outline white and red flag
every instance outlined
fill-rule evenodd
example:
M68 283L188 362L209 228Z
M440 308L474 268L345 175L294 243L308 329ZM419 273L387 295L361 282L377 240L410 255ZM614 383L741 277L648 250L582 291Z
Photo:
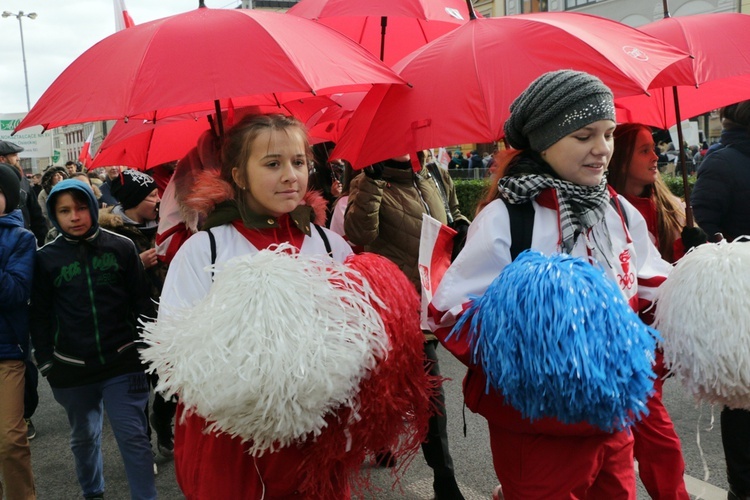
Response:
M439 165L443 167L444 169L448 169L449 164L451 159L450 155L444 147L440 147L438 153L437 160Z
M92 144L94 133L94 128L93 126L83 146L79 155L78 161L83 164L84 168L92 164L93 154Z
M453 246L453 241L456 231L428 215L423 213L420 243L418 265L422 289L422 306L421 310L422 328L428 330L427 321L427 308L443 276L450 265Z
M134 26L135 24L129 14L123 0L114 0L115 22L116 31L118 31Z

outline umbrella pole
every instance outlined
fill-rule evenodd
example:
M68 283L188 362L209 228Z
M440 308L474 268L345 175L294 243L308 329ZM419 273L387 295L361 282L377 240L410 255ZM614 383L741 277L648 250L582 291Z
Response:
M469 17L471 21L472 20L476 19L476 16L471 0L466 0L467 5L469 13Z
M214 101L216 113L216 120L218 132L218 138L222 138L224 134L222 117L221 112L220 100L218 99Z
M686 165L686 157L684 145L683 132L681 124L681 117L679 107L678 91L676 87L672 87L675 110L675 116L677 121L676 125L677 129L679 145L679 160L681 167L681 171L685 197L686 227L693 227L693 223L692 210L690 204L690 188L688 180L688 175Z
M685 202L686 227L694 227L692 212L690 202L690 189L686 165L686 157L683 145L684 140L683 135L679 105L678 91L677 87L672 87L676 121L679 145L679 160L680 164L684 190ZM671 18L669 11L668 0L663 0L663 10L664 18Z
M663 8L664 18L668 18L672 16L670 14L669 11L668 0L663 0Z
M381 33L380 56L380 60L384 62L384 54L385 40L387 24L387 16L381 16Z

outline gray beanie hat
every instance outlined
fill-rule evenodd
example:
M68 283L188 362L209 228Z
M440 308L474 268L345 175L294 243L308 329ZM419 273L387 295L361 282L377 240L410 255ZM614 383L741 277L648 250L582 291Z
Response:
M514 149L531 149L538 152L542 152L565 136L593 122L606 119L615 121L615 109L612 92L600 79L587 73L570 70L560 70L543 74L531 83L514 101L510 107L511 114L504 126L505 138Z

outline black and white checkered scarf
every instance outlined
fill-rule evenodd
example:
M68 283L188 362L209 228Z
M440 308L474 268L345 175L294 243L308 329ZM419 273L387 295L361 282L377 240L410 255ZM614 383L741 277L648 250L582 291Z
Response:
M570 254L579 236L583 235L589 248L593 251L596 258L611 264L613 252L610 236L604 219L610 197L606 184L606 176L598 186L584 186L546 175L543 168L525 168L523 173L502 177L498 183L499 193L508 203L515 204L527 203L536 198L544 189L551 188L555 190L559 206L560 227L562 234L562 252ZM524 167L528 167L531 160L527 158L519 158Z

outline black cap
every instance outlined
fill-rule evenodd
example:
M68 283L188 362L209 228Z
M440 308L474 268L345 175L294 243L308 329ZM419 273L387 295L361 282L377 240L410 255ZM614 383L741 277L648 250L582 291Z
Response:
M20 202L20 183L15 168L8 164L4 163L0 163L0 191L4 194L6 201L5 213L9 213L17 208Z
M157 185L151 176L136 170L128 169L123 171L111 181L111 193L120 203L123 209L128 209L136 206L140 203L152 192L157 189Z
M4 141L0 140L0 156L4 156L19 153L25 150L24 148L14 143L8 141Z

